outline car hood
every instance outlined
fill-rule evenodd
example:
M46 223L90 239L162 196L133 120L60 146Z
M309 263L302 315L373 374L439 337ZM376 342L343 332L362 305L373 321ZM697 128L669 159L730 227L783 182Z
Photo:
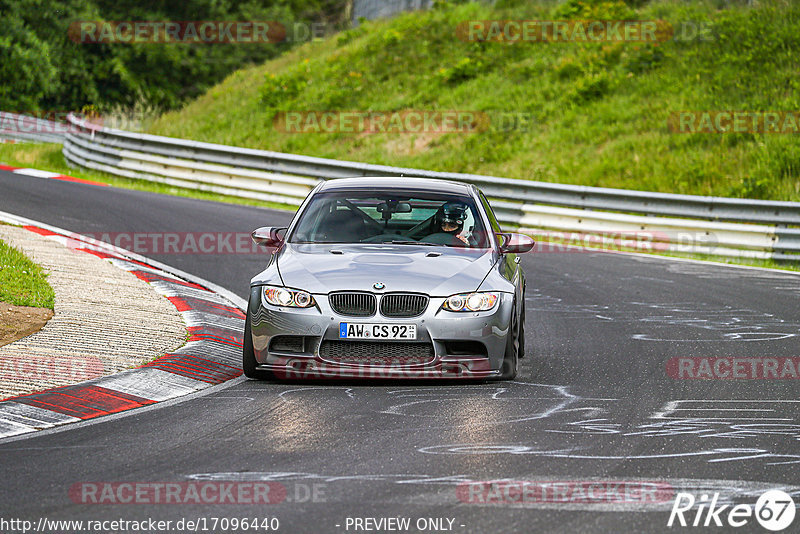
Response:
M498 258L492 249L471 249L452 247L433 247L409 245L368 245L364 244L348 245L285 244L278 256L278 269L285 285L319 294L342 290L375 291L374 284L382 283L386 292L405 291L416 292L442 297L457 293L477 290Z

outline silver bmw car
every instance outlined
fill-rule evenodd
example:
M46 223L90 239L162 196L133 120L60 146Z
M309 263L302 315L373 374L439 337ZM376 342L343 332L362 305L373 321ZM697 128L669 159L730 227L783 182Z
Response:
M523 234L503 233L484 194L473 185L428 179L396 177L334 179L319 184L306 198L287 228L264 227L253 231L254 242L274 249L266 269L252 279L243 343L243 371L247 377L259 379L377 378L382 379L514 379L524 353L525 281L518 254L532 250L534 241Z

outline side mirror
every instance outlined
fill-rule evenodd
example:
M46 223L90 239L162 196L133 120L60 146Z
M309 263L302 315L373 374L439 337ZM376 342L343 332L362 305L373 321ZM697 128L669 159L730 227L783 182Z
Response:
M260 227L252 232L251 236L254 243L258 245L269 247L276 247L280 246L284 239L287 228L275 227Z
M500 250L503 253L526 253L532 250L535 245L535 241L529 236L517 233L505 233L496 235L501 239Z

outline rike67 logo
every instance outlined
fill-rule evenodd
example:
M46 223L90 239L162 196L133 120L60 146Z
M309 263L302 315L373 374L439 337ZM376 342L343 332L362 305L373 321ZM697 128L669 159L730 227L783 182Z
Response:
M683 527L689 526L698 527L718 526L741 527L749 523L754 517L763 528L772 531L782 531L792 524L796 513L795 504L791 496L782 490L769 490L761 495L754 506L750 504L718 505L719 494L715 493L711 499L706 495L701 495L698 502L692 494L683 492L677 493L667 524L671 528L675 523Z

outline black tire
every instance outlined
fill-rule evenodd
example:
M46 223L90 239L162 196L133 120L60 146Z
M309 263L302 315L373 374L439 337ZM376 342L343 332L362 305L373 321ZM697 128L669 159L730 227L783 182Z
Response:
M525 301L523 296L523 307L521 311L521 315L519 329L519 341L518 358L523 359L526 353L525 336L525 308L524 303Z
M254 352L252 340L252 336L249 311L246 316L243 339L243 373L248 378L260 380L269 380L274 378L274 374L270 371L260 370L257 369L257 363Z
M524 349L524 344L521 348L520 339L520 334L522 331L517 315L516 309L513 309L511 318L510 333L507 339L506 349L504 358L501 369L500 380L511 380L515 379L518 373L520 348Z

